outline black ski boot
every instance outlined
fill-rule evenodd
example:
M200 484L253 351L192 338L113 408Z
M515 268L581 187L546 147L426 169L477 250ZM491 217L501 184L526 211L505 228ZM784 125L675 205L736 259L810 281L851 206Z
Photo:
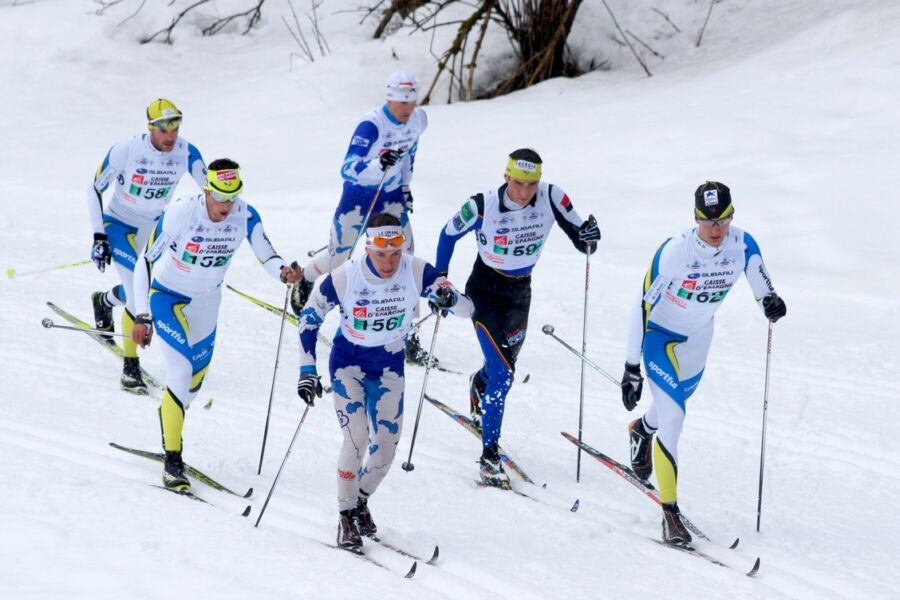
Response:
M296 315L299 316L305 306L314 287L314 283L309 281L304 278L299 282L294 284L291 289L290 298L290 302L291 308Z
M163 483L166 488L178 491L186 491L190 489L190 483L184 472L184 465L181 451L165 451L165 458L164 469L162 479Z
M95 321L95 328L112 333L114 329L112 305L109 304L106 299L106 292L98 291L93 293L91 297L94 317ZM109 343L113 342L112 336L104 336L104 339Z
M642 417L631 422L628 427L630 439L630 445L631 467L637 477L643 480L648 480L652 472L652 445L653 433L649 431L645 428Z
M662 533L663 540L666 544L681 546L689 546L692 540L690 533L682 522L680 511L676 503L667 503L662 505L663 510Z
M429 355L422 347L418 336L414 331L407 336L405 348L405 359L407 363L425 366L428 364ZM436 365L438 361L434 359L434 364Z
M356 521L354 517L355 509L351 509L339 512L339 520L337 534L336 543L339 548L352 551L357 553L361 552L362 540L356 525Z
M365 537L376 538L377 531L377 527L372 517L367 505L367 498L360 496L355 511L355 517L357 529L360 536Z
M472 422L481 430L482 420L482 411L481 407L486 385L481 375L481 369L471 375L469 380L470 406L470 413Z
M507 490L510 489L509 477L503 467L499 454L498 447L495 445L489 448L485 448L479 461L480 469L480 476L483 483L487 485Z
M122 390L139 395L145 395L148 393L146 384L143 380L139 360L137 357L124 357L123 370L120 382Z

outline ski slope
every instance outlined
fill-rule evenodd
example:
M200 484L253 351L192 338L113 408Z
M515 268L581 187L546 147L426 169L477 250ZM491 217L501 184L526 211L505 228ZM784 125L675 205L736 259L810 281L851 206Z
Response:
M91 292L117 284L113 268L101 275L90 265L0 281L0 597L13 599L300 598L724 598L900 598L900 569L895 558L900 522L894 503L900 491L898 358L900 270L889 248L897 202L900 116L900 8L895 1L730 0L717 4L700 49L693 46L708 2L608 0L620 21L667 56L646 57L655 76L648 78L608 36L613 30L602 6L584 6L595 27L579 25L575 45L609 59L612 69L540 86L495 100L427 107L430 125L421 142L413 184L417 254L433 261L438 231L468 195L499 183L508 151L529 145L543 154L545 178L566 189L580 214L597 216L604 237L591 262L587 353L617 377L622 369L628 308L654 250L665 238L690 225L693 188L710 178L732 187L737 225L755 236L789 313L775 328L761 534L755 530L767 325L743 282L720 310L706 374L690 405L680 445L679 502L686 514L719 544L704 548L736 569L724 569L659 546L660 509L587 455L575 483L576 450L559 432L577 433L580 363L539 329L546 322L575 347L581 343L585 261L557 231L534 274L530 333L517 366L520 377L508 401L501 444L542 488L528 488L541 502L474 486L480 442L432 406L424 406L410 474L398 467L407 456L424 370L407 368L406 427L395 467L369 504L384 538L421 555L440 544L441 562L402 579L412 561L374 546L371 554L397 572L383 570L321 544L335 540L335 465L341 437L327 397L311 410L259 528L252 527L303 410L295 392L297 345L293 327L286 328L263 473L256 475L279 324L276 317L225 291L213 366L185 424L185 460L235 489L256 488L249 502L195 485L211 507L160 491L160 465L110 448L109 441L154 451L160 444L155 401L118 391L119 363L86 335L41 328L48 300L88 320ZM349 1L327 2L319 12L332 54L309 65L289 61L293 43L280 21L287 3L273 3L257 33L203 38L187 25L173 46L136 44L137 35L167 18L151 6L119 28L135 3L101 19L85 0L0 1L0 190L0 267L24 272L88 257L91 239L84 196L92 174L112 143L144 129L144 106L155 97L169 97L186 113L181 133L210 160L227 155L241 163L249 202L258 208L269 237L282 256L305 260L305 251L322 246L340 192L339 165L356 118L380 102L383 79L396 67L412 69L427 84L434 69L427 37L402 34L372 42ZM588 370L583 436L589 444L624 462L628 455L626 424L650 403L648 393L633 414L623 410L616 388ZM469 374L481 365L469 323L447 319L442 325L436 351L444 365ZM285 293L244 248L236 257L226 282L280 306ZM428 392L461 411L467 406L467 376L433 372ZM449 277L463 285L476 251L470 238L458 244ZM165 375L158 347L142 353L142 365L161 379ZM665 23L648 12L662 8L685 32L663 35ZM763 567L753 579L741 575L759 555ZM740 535L736 551L723 548Z

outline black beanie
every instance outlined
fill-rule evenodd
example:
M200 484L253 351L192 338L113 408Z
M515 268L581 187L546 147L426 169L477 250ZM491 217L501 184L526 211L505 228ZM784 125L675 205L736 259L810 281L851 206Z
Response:
M730 189L725 185L721 183L713 181L707 181L696 189L695 194L695 218L705 220L712 220L726 218L732 215L734 211L731 198Z

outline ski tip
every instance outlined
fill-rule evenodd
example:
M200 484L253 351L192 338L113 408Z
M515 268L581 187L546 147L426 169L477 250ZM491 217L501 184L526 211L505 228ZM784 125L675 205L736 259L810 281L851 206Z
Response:
M436 563L440 555L439 546L435 545L433 553L431 557L426 563L431 565Z
M756 575L759 570L760 566L760 562L761 562L759 557L758 556L752 568L745 574L749 577Z
M577 512L580 506L580 500L576 499L570 510L570 512Z
M213 402L213 398L210 398L203 407L206 410L208 410L212 408Z
M241 514L241 516L246 517L250 515L252 507L249 505L248 505Z
M417 568L417 562L414 561L410 569L406 574L404 577L408 579L410 579L415 575Z
M242 497L246 499L246 498L250 498L252 495L254 490L252 487L247 490L247 491Z
M740 539L739 537L734 540L734 541L729 547L729 549L735 549L738 545L740 541Z
M529 381L530 377L530 372L528 375L527 373L522 381L522 383L526 383Z

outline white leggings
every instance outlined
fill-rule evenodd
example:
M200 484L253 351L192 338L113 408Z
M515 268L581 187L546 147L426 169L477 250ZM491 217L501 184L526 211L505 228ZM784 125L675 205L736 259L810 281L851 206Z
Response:
M388 472L394 459L402 430L405 377L387 368L365 369L357 364L338 368L332 373L333 395L336 414L344 437L338 460L338 503L340 512L354 508L360 495L368 496L374 493Z

